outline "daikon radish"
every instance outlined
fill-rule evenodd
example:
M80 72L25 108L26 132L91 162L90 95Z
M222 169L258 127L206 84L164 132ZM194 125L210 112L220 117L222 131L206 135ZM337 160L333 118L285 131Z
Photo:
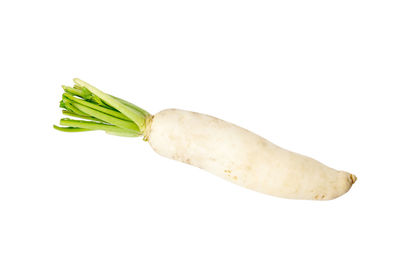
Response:
M62 86L65 90L61 104L65 115L79 118L82 120L68 119L61 119L60 124L67 127L53 126L58 130L70 132L101 130L114 135L134 137L142 136L156 152L165 157L180 161L200 168L241 186L263 193L279 197L295 199L326 200L337 198L347 192L356 180L356 176L347 172L335 170L313 159L284 149L245 129L230 123L208 115L176 109L167 109L153 115L131 103L107 94L79 79L74 79L75 87Z

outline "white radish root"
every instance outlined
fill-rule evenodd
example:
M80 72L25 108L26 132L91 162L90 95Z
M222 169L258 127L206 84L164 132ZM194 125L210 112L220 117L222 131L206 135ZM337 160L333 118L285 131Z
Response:
M327 200L336 198L347 192L355 181L356 177L349 173L333 169L311 158L278 147L267 140L247 130L214 117L198 113L174 109L168 109L154 115L147 138L152 148L162 156L183 162L201 168L238 185L263 193L284 198L301 199Z

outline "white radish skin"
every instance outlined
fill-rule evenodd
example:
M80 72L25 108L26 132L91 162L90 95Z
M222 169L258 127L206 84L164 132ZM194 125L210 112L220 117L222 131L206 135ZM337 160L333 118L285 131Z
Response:
M157 113L152 119L151 125L145 134L152 148L158 153L163 156L196 166L241 186L263 193L275 196L294 199L306 199L327 200L336 198L347 192L355 181L356 177L349 173L330 168L315 160L305 156L285 150L273 144L267 140L247 130L214 117L198 113L174 109L168 109Z

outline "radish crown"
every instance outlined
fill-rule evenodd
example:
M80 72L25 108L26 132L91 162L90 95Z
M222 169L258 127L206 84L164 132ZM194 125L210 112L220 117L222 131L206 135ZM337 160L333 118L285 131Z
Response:
M66 86L62 86L65 91L59 106L63 109L63 114L72 117L80 118L80 120L65 118L61 119L59 124L65 127L53 125L55 129L67 132L78 132L85 131L102 130L109 134L121 136L135 137L143 135L146 128L146 123L151 116L148 112L135 105L124 100L107 94L103 92L91 85L77 78L73 80L76 84L72 87Z

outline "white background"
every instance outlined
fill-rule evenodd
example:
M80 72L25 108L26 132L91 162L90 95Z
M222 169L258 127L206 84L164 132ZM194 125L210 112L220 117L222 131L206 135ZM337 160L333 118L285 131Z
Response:
M354 266L399 266L400 218L399 130L400 12L398 1L75 1L0 1L0 105L1 116L0 221L0 266ZM69 134L53 130L52 126L62 115L58 105L62 93L61 84L71 85L73 77L79 77L110 93L131 101L153 113L171 107L191 110L214 115L247 128L281 146L316 158L330 166L355 173L359 179L350 192L338 199L324 202L287 200L264 195L241 188L203 171L159 156L141 139L115 137L99 132Z

